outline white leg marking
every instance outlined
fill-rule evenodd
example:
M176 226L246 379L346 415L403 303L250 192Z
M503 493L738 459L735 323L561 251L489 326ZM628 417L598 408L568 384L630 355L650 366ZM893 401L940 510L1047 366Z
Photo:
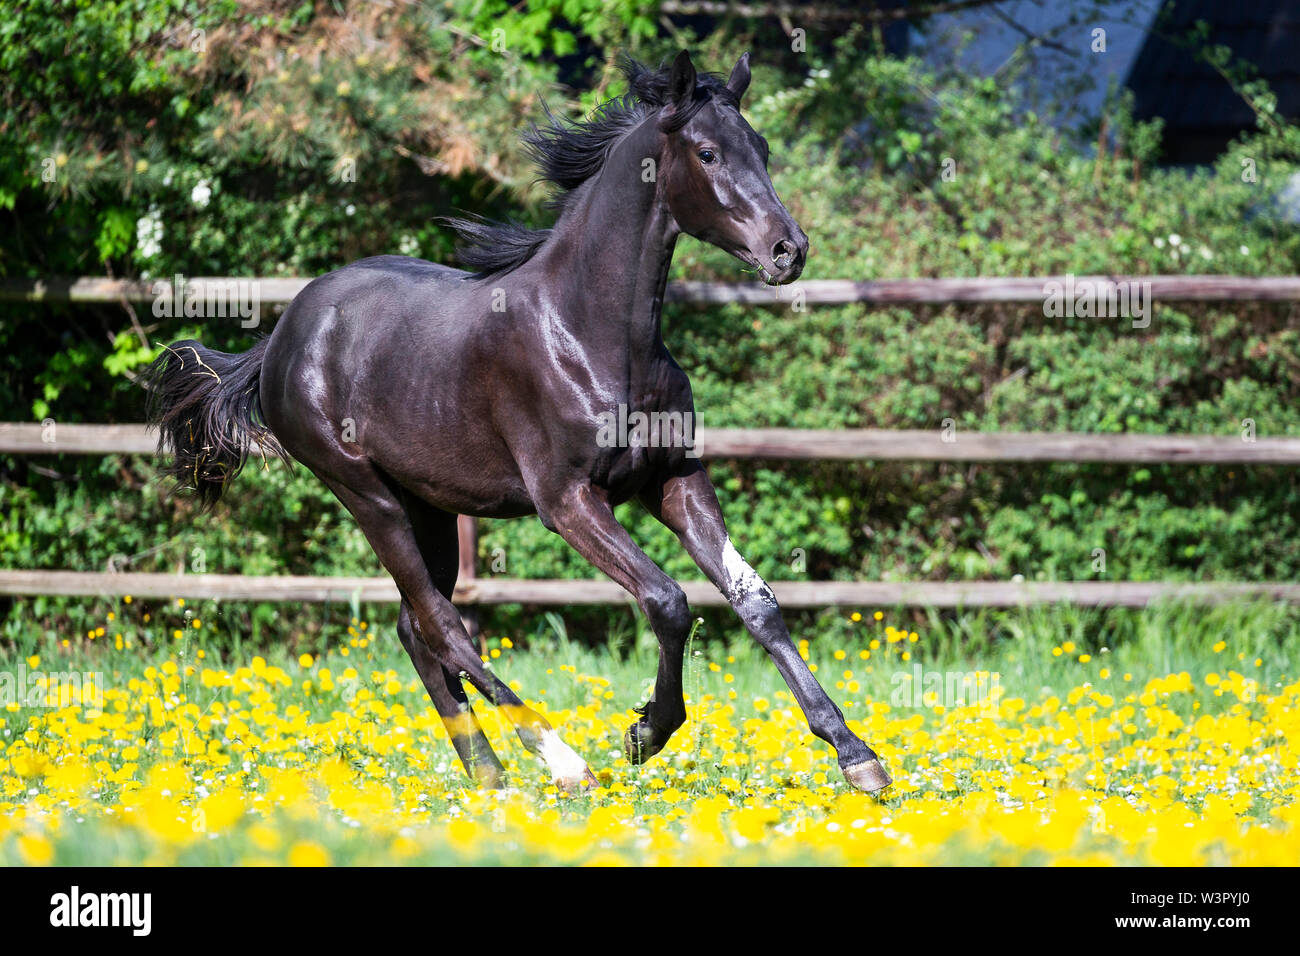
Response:
M556 781L575 783L583 779L587 771L586 762L561 739L556 731L552 729L542 734L539 750L542 758L547 765Z
M738 599L742 599L751 593L755 594L765 603L771 606L776 606L775 596L769 587L763 580L741 556L728 536L723 549L723 561L729 587L733 595Z

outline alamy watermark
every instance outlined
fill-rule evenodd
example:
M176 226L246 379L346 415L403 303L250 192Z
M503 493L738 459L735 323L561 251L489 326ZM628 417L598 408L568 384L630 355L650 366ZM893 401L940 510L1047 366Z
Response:
M686 457L700 458L700 447L695 435L694 413L680 411L666 412L660 411L646 412L629 410L627 403L620 403L617 409L600 413L597 434L597 445L602 448L684 448Z
M151 290L154 297L152 313L158 318L239 318L242 328L256 328L260 323L261 302L260 280L252 279L220 278L192 279L178 273L171 280L161 279L156 281Z
M25 662L20 662L16 670L0 670L0 707L16 706L33 708L60 707L81 704L87 717L99 716L103 709L103 674L99 672L48 672L28 669Z
M940 706L950 709L960 707L974 708L979 716L992 717L998 714L998 701L1002 694L999 674L995 672L977 671L925 670L920 663L915 663L910 671L896 671L891 677L892 688L890 699L891 706L897 708L929 708Z
M1133 329L1144 329L1150 327L1152 310L1151 281L1114 280L1090 278L1077 278L1072 274L1067 274L1062 281L1051 279L1045 282L1042 290L1044 315L1049 318L1073 317L1092 318L1131 318Z
M72 885L69 892L53 894L50 899L50 926L58 928L128 928L135 937L150 936L151 926L152 895L148 892L95 893L82 891L78 885Z

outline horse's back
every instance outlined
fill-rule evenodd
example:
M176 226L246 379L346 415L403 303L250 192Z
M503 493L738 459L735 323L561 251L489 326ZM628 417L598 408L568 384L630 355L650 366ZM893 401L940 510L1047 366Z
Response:
M259 391L266 420L289 453L322 476L332 475L360 454L408 490L445 511L523 515L531 510L524 485L499 435L481 425L493 419L492 392L485 388L485 326L482 287L460 270L408 257L386 256L358 261L312 281L293 301L275 328L264 361ZM493 477L485 482L481 473L464 469L465 459L480 462Z
M330 305L354 306L375 298L394 297L409 302L413 293L443 295L453 287L469 278L469 274L459 269L425 260L403 256L383 255L359 260L319 277L308 284L292 302L285 315Z
M385 255L360 260L312 280L290 303L272 335L272 351L284 346L295 351L313 342L330 338L338 348L361 346L366 340L374 341L374 335L386 326L416 324L426 327L442 326L450 332L456 325L458 293L466 290L469 274L453 267L404 256Z
M268 405L278 405L308 393L319 400L348 391L362 369L379 364L368 357L375 349L409 355L413 327L434 325L453 328L447 303L457 285L464 281L466 272L415 258L388 255L362 259L313 280L294 298L272 332L263 365L262 395ZM447 342L445 331L434 338Z
M396 255L381 255L358 260L337 270L329 275L354 272L374 272L386 275L399 275L419 281L426 281L431 278L463 279L468 277L469 273L450 266L412 257Z

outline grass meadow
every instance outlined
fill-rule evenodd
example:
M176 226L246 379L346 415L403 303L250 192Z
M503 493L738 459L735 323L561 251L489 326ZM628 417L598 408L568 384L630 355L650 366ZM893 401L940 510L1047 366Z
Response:
M616 609L605 647L569 640L560 614L541 615L533 633L486 637L488 662L586 758L603 785L588 794L561 794L491 706L471 692L476 711L507 770L507 789L483 793L471 787L397 637L388 610L339 614L313 638L254 648L221 630L219 606L171 601L145 612L118 598L86 633L40 638L11 618L0 665L0 863L69 865L662 864L713 865L773 864L1294 865L1300 861L1300 743L1299 616L1285 605L1166 606L1137 611L1055 608L945 615L869 609L839 612L793 635L820 679L896 779L881 798L849 791L827 746L812 736L774 667L740 629L693 635L686 671L689 719L664 752L638 768L621 758L622 734L650 687L658 649L643 625Z

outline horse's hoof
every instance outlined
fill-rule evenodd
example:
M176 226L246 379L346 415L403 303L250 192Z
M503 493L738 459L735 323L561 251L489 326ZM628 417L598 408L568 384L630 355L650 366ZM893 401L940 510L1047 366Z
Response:
M653 741L654 732L649 725L641 721L637 721L630 726L625 733L624 740L624 753L628 761L635 765L643 764L662 749L662 745L656 746Z
M858 790L869 793L880 791L888 787L893 781L878 760L874 759L843 768L843 773L846 780L851 786Z
M569 794L580 793L590 790L599 789L601 785L598 779L589 768L584 768L584 774L580 777L568 779L556 778L554 783L561 791Z

